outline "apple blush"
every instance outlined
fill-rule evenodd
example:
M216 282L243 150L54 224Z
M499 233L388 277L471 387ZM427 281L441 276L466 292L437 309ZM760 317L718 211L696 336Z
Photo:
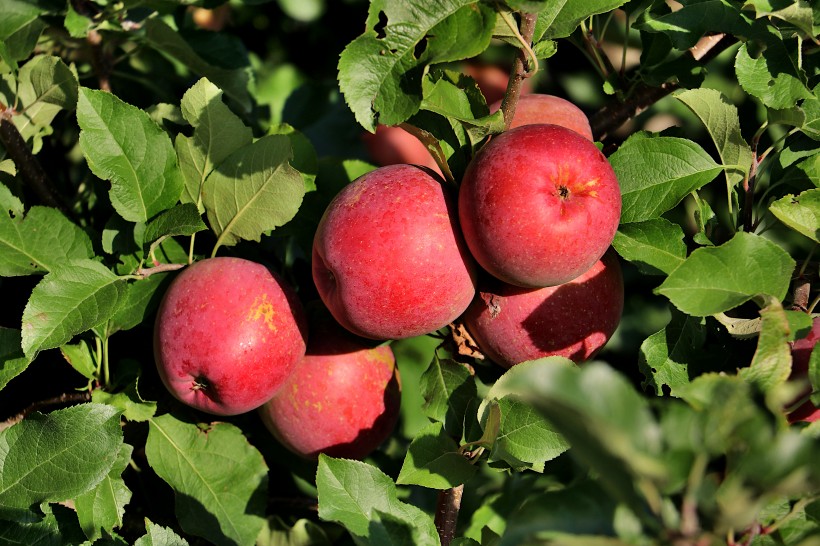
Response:
M171 283L160 304L154 328L154 355L159 375L171 394L185 404L208 413L225 416L243 413L257 408L273 396L305 353L307 330L303 309L294 292L280 277L261 264L240 258L218 257L203 260L187 267Z

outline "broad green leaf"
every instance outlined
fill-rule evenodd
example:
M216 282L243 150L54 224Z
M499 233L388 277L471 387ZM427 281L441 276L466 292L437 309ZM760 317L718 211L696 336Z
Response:
M200 231L208 229L202 220L201 215L195 204L191 203L185 203L176 206L162 213L146 225L143 239L145 243L150 243L164 237L173 236L189 236Z
M88 539L93 541L103 536L103 531L110 533L114 528L122 527L125 505L131 500L131 492L125 484L121 476L124 470L128 466L133 448L127 444L122 444L118 458L110 472L97 486L75 498L74 503L78 518L85 534Z
M68 544L82 544L86 540L77 518L75 511L65 506L57 504L43 504L41 509L44 513L43 517L36 520L29 518L24 521L4 521L0 528L0 544L8 545L33 546L64 546Z
M148 277L128 283L125 288L121 304L108 323L107 330L109 335L119 331L131 329L143 323L150 318L152 313L159 306L159 300L164 288L169 284L174 276L168 272L163 273L155 273Z
M564 365L532 366L510 378L505 386L537 409L565 439L571 448L569 452L579 463L596 474L601 487L613 498L625 504L637 514L646 514L646 495L659 494L656 484L664 482L666 471L660 460L659 428L649 408L646 398L636 392L626 378L603 363L589 362L580 367Z
M83 230L64 216L57 210L49 207L35 206L30 209L25 217L12 218L5 214L0 214L0 276L14 276L48 272L72 259L92 258L94 254L90 238Z
M145 112L120 100L111 93L81 88L77 111L78 122L81 128L80 143L92 172L100 178L111 181L110 197L115 210L125 219L132 222L145 222L156 214L172 207L178 200L183 188L183 181L170 138Z
M240 429L228 423L215 423L206 429L180 421L171 415L167 414L149 420L149 433L145 448L148 461L157 474L174 489L176 514L182 528L186 532L207 538L211 542L218 545L252 545L262 528L267 486L267 468L261 454L250 445Z
M443 0L432 4L394 0L377 0L371 4L365 33L349 43L340 56L338 80L346 101L359 123L370 131L374 131L377 123L396 125L406 120L418 111L422 97L422 77L428 64L456 61L478 55L489 45L495 20L495 11L485 4L474 0Z
M64 25L69 34L73 38L86 38L89 30L93 23L91 19L80 14L74 9L73 5L69 2L68 4L64 21Z
M442 423L431 423L431 424L415 436L408 448L399 474L396 483L402 485L415 485L435 489L448 489L465 483L476 474L477 468L459 451L459 447L455 440L445 432Z
M256 546L331 546L332 542L328 535L321 525L314 521L303 518L298 520L291 526L277 518L268 518L265 526L257 539Z
M16 31L4 41L0 37L0 58L16 71L18 68L18 61L22 61L30 57L36 47L41 35L49 26L44 20L38 17L25 24Z
M790 333L789 322L780 301L772 300L761 312L761 329L756 350L750 366L741 370L741 377L757 385L764 391L769 391L789 378L792 361L789 342Z
M185 183L185 187L181 198L183 202L197 204L201 212L201 192L205 180L213 170L233 152L251 143L253 138L251 129L243 124L239 117L234 114L222 100L222 91L203 77L184 94L181 103L181 108L184 119L194 127L193 135L189 137L181 133L176 136L175 146Z
M627 140L609 159L621 185L622 205L621 223L629 223L652 219L675 207L684 197L713 180L722 169L699 145L692 141L675 137L660 137L648 138L640 134Z
M800 108L804 114L805 120L802 126L803 130L807 135L816 140L820 139L820 83L813 88L813 97L803 101Z
M788 50L781 35L771 26L767 24L764 38L765 48L760 55L756 57L750 54L747 43L742 44L735 59L735 70L738 82L745 92L757 98L770 108L779 109L792 107L800 100L814 97L806 85L794 57Z
M684 234L680 226L663 218L656 218L640 222L621 225L616 233L612 245L620 256L636 265L641 272L648 275L658 275L669 274L685 260L687 252L686 245L683 240Z
M771 204L769 209L772 214L787 226L816 242L820 243L820 189L811 189L796 195L787 195Z
M180 537L169 528L161 526L146 519L146 534L139 538L134 544L134 546L188 546L188 541Z
M293 218L301 204L305 191L301 175L289 164L292 154L289 138L282 135L270 135L238 150L221 163L205 182L204 203L210 225L218 238L215 249L221 245L233 245L242 240L259 241L263 233L283 225Z
M374 466L358 461L335 459L322 454L319 458L316 480L318 492L319 516L322 520L338 522L349 531L357 545L383 546L413 544L434 546L440 544L432 517L417 507L399 500L394 482Z
M315 180L319 169L318 159L316 151L308 138L302 132L298 131L288 124L283 123L277 126L274 126L269 129L269 134L277 134L286 135L290 141L293 152L293 156L291 164L299 172L303 179L306 192L311 192L316 190Z
M456 438L460 437L464 421L466 410L469 406L470 401L477 397L477 389L474 377L470 373L466 366L449 359L441 360L435 354L426 371L422 374L420 382L420 391L424 401L423 410L426 416L432 420L443 423L449 434Z
M566 0L547 30L545 35L551 38L561 38L569 36L579 25L583 20L593 15L609 12L628 2L625 0L597 0L593 1L585 0Z
M92 352L91 346L87 340L81 340L75 344L66 344L61 346L60 350L65 360L79 373L88 379L93 381L97 376L97 368L96 357Z
M650 336L641 344L639 366L645 378L642 384L644 388L649 387L657 396L662 396L666 386L672 396L676 396L677 388L690 382L689 364L697 362L703 356L701 352L706 336L703 319L691 317L673 310L671 321L661 330Z
M751 31L751 21L740 10L738 6L727 0L706 0L688 3L677 10L665 12L662 16L655 16L653 10L647 10L640 21L635 27L642 30L663 33L670 38L676 49L681 50L686 50L694 46L703 35L709 33L726 33L736 36L748 36Z
M543 472L545 463L555 458L571 447L549 422L530 405L521 401L514 395L509 395L497 400L501 418L498 433L489 455L490 462L503 461L515 469L527 468L539 472Z
M124 418L129 421L140 422L148 421L155 415L157 407L157 402L143 400L138 391L138 381L135 380L127 385L124 390L114 393L110 393L100 389L95 389L92 393L92 401L107 404L121 410Z
M26 510L33 505L45 502L58 502L71 499L94 488L108 475L118 458L123 442L119 411L109 406L89 403L54 411L47 415L35 412L16 424L0 432L0 505L6 508Z
M3 17L0 20L0 41L4 41L18 31L34 20L40 15L47 11L36 3L26 0L2 0Z
M2 327L0 327L0 391L15 377L24 371L29 365L31 361L24 355L21 345L21 334L19 330Z
M0 217L4 219L9 213L15 217L22 217L25 212L24 206L18 197L14 195L6 185L0 183L0 211L5 212ZM12 160L4 160L0 162L0 175L10 174L13 178L16 174L16 168Z
M730 310L759 295L769 295L779 300L785 297L795 265L794 260L778 245L760 236L740 231L728 242L717 247L705 247L697 249L657 288L657 292L669 298L676 307L685 313L696 316L705 316Z
M679 92L674 96L692 110L704 124L716 147L723 164L727 166L726 174L727 182L730 186L734 186L748 176L752 160L752 150L741 134L739 116L736 107L730 103L724 95L718 91L704 88Z
M35 62L31 63L30 81L36 101L55 105L68 110L75 109L78 97L78 83L76 74L58 57L50 56L36 57Z
M207 78L233 99L246 111L250 111L252 103L248 90L250 78L248 67L236 68L224 68L210 63L197 53L191 45L177 32L160 19L156 18L148 18L144 24L146 39L150 45L159 51L172 57L182 63L197 75Z
M107 321L117 310L125 289L125 282L100 263L89 260L72 260L49 273L36 285L24 310L22 322L22 346L26 355L33 359L39 351L60 346L68 342L76 335L91 329Z

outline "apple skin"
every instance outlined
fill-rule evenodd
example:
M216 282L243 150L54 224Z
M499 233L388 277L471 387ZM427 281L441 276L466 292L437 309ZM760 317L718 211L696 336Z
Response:
M440 169L427 149L420 140L400 127L394 126L378 125L374 133L365 132L361 137L371 159L376 165L383 166L402 164L413 164L425 166L440 174Z
M526 125L539 124L550 124L559 125L575 131L589 140L594 141L592 130L588 118L581 109L571 102L560 97L544 94L528 94L520 97L514 114L510 129ZM500 100L491 107L491 111L495 111L501 104Z
M524 289L490 278L461 319L483 353L493 361L507 368L522 362L549 356L563 356L578 363L587 360L596 354L611 337L620 322L624 303L624 286L620 264L613 251L609 251L586 272L579 277L562 285L537 289Z
M480 265L492 275L510 284L525 287L541 287L558 285L578 277L599 260L612 242L620 220L621 196L617 178L608 160L590 141L574 131L557 125L535 124L512 129L495 137L481 149L468 166L461 184L458 205L459 218L463 234L470 251Z
M275 396L259 409L263 422L278 441L293 452L305 458L316 459L320 453L350 459L363 459L373 451L392 433L398 419L401 399L400 379L393 352L388 345L374 346L327 321L318 329L311 323L312 336L305 356Z
M313 279L320 297L338 322L353 333L370 339L395 339L412 337L436 331L453 321L467 308L475 293L475 267L464 244L455 219L455 208L440 179L431 171L412 165L396 165L379 168L364 175L342 189L325 210L314 237L312 260Z
M178 274L167 290L160 305L154 327L154 355L160 377L171 394L185 404L205 412L221 416L235 415L255 409L272 397L306 352L307 327L303 309L292 289L264 265L240 258L218 257L196 262Z
M806 337L796 340L792 344L791 354L792 356L792 368L791 379L805 379L808 372L811 353L820 338L820 317L813 318L812 328ZM790 423L801 422L812 422L820 420L820 408L815 407L811 400L806 400L805 402L793 410L788 414L787 418ZM801 399L809 395L811 391L809 386L797 399Z

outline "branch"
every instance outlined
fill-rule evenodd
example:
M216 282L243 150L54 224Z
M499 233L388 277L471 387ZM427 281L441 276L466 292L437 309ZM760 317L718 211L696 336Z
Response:
M35 402L26 408L21 412L0 423L0 432L21 421L30 413L54 406L67 406L79 403L87 402L91 400L91 392L83 391L85 392L64 393L56 397Z
M678 82L665 82L658 87L654 87L643 83L638 85L625 101L616 101L604 107L591 117L590 122L595 141L603 141L609 134L656 102L670 94L681 87ZM706 64L731 45L735 43L735 39L729 39L723 34L702 37L688 52L694 59Z
M537 65L527 70L528 61L537 62L529 53L533 35L538 14L523 13L521 17L520 30L522 46L519 50L512 67L507 89L500 108L503 113L505 124L505 130L509 128L513 118L524 80L532 76L537 68Z
M75 215L63 200L61 195L56 191L54 185L37 159L31 152L21 134L11 120L13 110L0 104L0 141L11 159L14 161L16 168L27 184L34 192L39 200L44 204L58 209L68 217L76 220Z
M435 525L441 541L441 546L449 546L455 535L457 521L463 493L464 486L463 484L447 490L440 491L438 497L437 508L435 518Z

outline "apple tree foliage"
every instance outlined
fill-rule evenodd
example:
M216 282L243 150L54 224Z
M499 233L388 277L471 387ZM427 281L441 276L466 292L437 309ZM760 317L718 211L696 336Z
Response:
M807 375L794 376L789 342L807 335L820 295L820 38L820 4L804 0L385 0L332 2L292 0L0 0L0 507L0 544L436 545L815 545L820 543L820 422L791 422L791 407L807 400L820 407L820 355L812 355ZM453 185L477 150L504 127L504 110L494 113L463 65L477 58L532 73L538 89L566 94L589 113L596 139L620 178L623 200L622 222L613 243L626 273L626 306L620 329L597 359L577 365L555 357L506 370L470 356L453 344L450 333L393 342L403 377L402 421L391 438L363 462L321 456L315 463L291 456L266 433L255 413L217 420L174 402L158 381L151 351L153 312L175 271L210 255L237 255L265 263L283 273L305 300L315 296L309 271L311 237L326 204L345 184L374 167L363 154L358 135L381 124L406 126L426 144ZM200 14L230 17L210 30Z

